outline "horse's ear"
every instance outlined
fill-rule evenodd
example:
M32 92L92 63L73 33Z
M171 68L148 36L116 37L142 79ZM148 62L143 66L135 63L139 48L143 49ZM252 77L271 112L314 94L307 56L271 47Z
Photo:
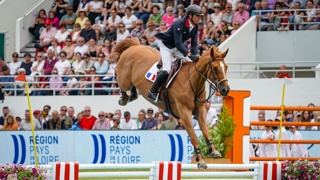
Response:
M217 48L213 47L212 46L210 53L210 57L211 55L212 59L215 59L215 49Z
M223 52L221 56L224 58L225 58L228 53L229 47L224 53Z

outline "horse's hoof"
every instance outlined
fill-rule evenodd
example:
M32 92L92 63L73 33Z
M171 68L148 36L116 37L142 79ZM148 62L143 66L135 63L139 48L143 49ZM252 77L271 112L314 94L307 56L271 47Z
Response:
M198 168L199 169L207 169L207 166L205 162L198 162L198 166L197 164Z
M213 152L212 152L211 156L213 157L211 158L217 159L215 158L220 158L223 156L217 151Z
M137 99L138 99L138 94L133 94L135 95L131 95L129 98L129 102L131 102Z
M121 99L118 101L118 103L119 105L124 106L127 104L127 101L125 101Z

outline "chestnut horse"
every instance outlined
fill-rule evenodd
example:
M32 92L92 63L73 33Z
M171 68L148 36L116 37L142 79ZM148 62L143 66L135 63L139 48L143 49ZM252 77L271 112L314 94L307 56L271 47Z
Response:
M226 96L230 90L226 76L227 66L224 61L224 59L227 54L228 50L222 53L218 49L212 47L199 59L197 63L191 62L184 63L180 71L177 75L174 80L168 88L168 95L172 113L180 117L195 149L196 158L198 162L198 168L208 168L202 157L199 149L198 148L198 139L193 128L191 118L193 113L197 117L200 128L207 142L207 144L213 158L216 158L215 155L219 154L215 149L210 139L208 128L206 125L207 113L204 103L206 99L205 82L207 81L217 90L219 90L221 95ZM152 86L152 82L146 79L145 75L152 65L159 61L160 57L159 51L153 48L141 45L139 43L136 39L129 39L129 38L120 42L116 45L114 53L110 56L117 64L116 78L118 82L121 93L120 105L126 105L128 101L132 101L138 98L136 91L136 87L140 91L141 95L151 103L160 108L165 109L165 102L156 103L153 101L146 98L148 91ZM131 90L131 96L129 97L125 92ZM162 95L159 96L163 99Z

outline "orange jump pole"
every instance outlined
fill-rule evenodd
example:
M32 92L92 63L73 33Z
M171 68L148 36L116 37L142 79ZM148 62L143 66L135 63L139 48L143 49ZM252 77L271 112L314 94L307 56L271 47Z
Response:
M234 118L234 123L237 124L234 134L233 141L233 145L230 150L227 154L227 158L229 158L233 164L238 164L249 163L249 156L250 156L248 152L250 144L249 145L250 133L250 91L231 90L228 95L228 96L223 98L223 102L229 109L231 114Z
M285 126L320 126L320 122L312 123L314 122L310 123L312 122L282 122L282 125ZM280 124L280 122L250 122L250 125L262 125L275 126L279 126Z
M284 110L297 111L320 111L320 107L315 107L299 106L287 106L283 107ZM250 110L281 110L281 106L250 106Z
M307 160L311 161L320 160L320 157L307 157L309 158L301 157L279 157L279 161L286 161L286 160L290 161L303 160ZM274 161L278 159L278 157L250 157L250 161Z
M320 144L320 140L280 140L281 144ZM268 140L256 139L252 139L251 138L250 143L263 143L272 144L279 143L279 140Z

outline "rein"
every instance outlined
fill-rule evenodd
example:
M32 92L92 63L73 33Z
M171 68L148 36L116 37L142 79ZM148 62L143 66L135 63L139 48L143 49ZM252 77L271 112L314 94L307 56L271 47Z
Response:
M198 97L204 92L205 88L205 85L204 87L201 91L199 95L198 96L196 92L192 85L190 75L190 70L191 64L189 64L188 73L188 81L193 92L196 100L200 102L201 103L203 103L207 101L214 95L216 91L220 91L219 90L217 86L218 86L222 83L229 80L226 78L225 78L219 81L217 77L216 77L212 71L212 64L213 60L211 56L208 67L210 72L208 73L212 74L212 76L216 78L216 84L211 81L211 80L206 77L197 69L196 64L195 62L194 65L195 71L199 73L204 80L209 83L210 86L209 93L208 97L204 100L202 100ZM223 60L223 58L216 58L216 60ZM213 89L214 91L211 90Z

